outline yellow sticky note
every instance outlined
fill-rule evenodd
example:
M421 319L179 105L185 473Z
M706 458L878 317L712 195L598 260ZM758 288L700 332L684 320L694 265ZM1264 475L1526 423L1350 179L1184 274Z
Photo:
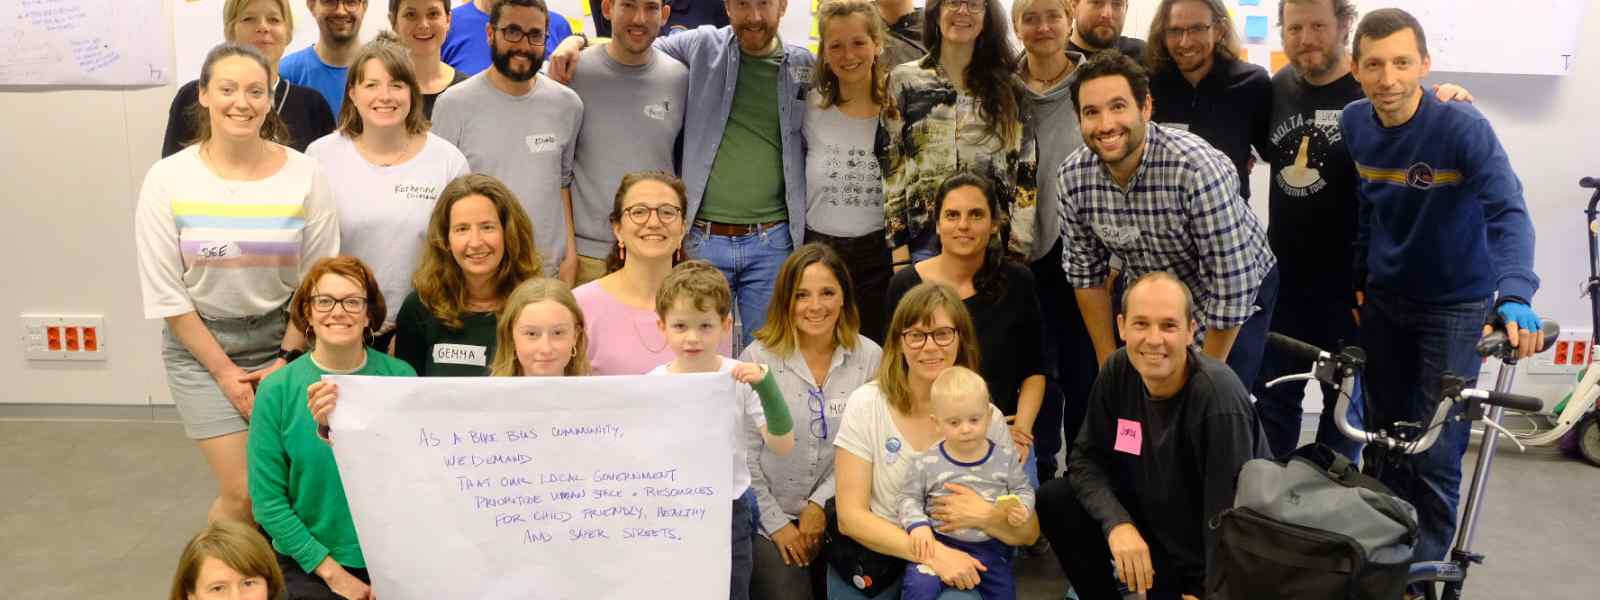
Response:
M813 55L817 55L819 51L819 47L818 42L814 41L810 41L807 46L809 50Z
M591 8L587 0L579 0L582 5L582 11L584 16L592 16Z
M820 39L820 35L819 26L817 20L813 19L811 23L810 36L813 39Z
M574 33L584 33L584 20L579 18L569 17L567 19L571 28Z

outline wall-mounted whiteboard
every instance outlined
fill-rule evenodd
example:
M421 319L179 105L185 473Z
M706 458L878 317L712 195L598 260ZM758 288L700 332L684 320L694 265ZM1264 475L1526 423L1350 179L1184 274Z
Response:
M171 41L159 2L119 0L9 0L0 3L0 85L162 85L170 80Z
M1433 70L1446 72L1557 75L1568 74L1577 51L1582 23L1589 2L1585 0L1409 0L1357 0L1356 5L1361 14L1381 8L1400 8L1417 17L1426 34ZM1251 55L1249 60L1272 69L1271 54L1282 50L1278 17L1278 0L1225 0L1233 14L1235 26ZM1136 0L1130 10L1128 25L1129 35L1143 36L1148 30L1156 0ZM1251 18L1264 20L1266 35L1260 38L1244 38ZM1517 20L1514 27L1507 24L1508 17Z

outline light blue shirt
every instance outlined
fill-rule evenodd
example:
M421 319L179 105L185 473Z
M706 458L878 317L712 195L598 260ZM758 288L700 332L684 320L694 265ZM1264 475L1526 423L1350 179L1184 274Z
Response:
M742 53L731 27L702 26L695 29L656 39L653 46L667 55L685 64L689 70L688 105L697 107L686 114L681 175L687 189L689 219L698 213L732 107ZM806 210L805 161L802 130L811 75L816 59L802 46L781 43L785 48L778 79L785 197L792 240L796 248L803 243Z
M323 62L312 45L283 57L279 65L279 71L282 78L295 84L310 87L320 92L331 108L335 121L337 122L344 97L348 69L344 67L334 67Z

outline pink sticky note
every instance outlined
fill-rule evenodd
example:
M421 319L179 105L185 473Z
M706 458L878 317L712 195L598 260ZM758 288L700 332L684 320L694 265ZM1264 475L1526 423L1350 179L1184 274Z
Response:
M1142 448L1142 428L1140 422L1124 419L1118 419L1114 449L1119 452L1127 453L1137 456L1141 454Z

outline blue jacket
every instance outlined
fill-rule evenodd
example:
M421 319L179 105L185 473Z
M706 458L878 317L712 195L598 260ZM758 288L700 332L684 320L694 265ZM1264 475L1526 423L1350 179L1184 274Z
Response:
M1351 103L1341 114L1341 128L1358 173L1359 208L1355 267L1357 290L1367 284L1418 302L1444 304L1485 299L1498 292L1500 301L1515 299L1530 302L1540 283L1534 271L1534 230L1525 205L1522 187L1488 120L1469 103L1442 103L1425 90L1419 109L1410 121L1394 128L1383 127L1368 99Z
M694 107L686 116L681 174L688 193L688 218L692 220L698 212L731 110L742 53L731 27L703 27L656 39L654 47L684 64L689 68L688 104ZM805 165L802 128L806 110L805 99L816 60L807 49L793 44L782 44L786 52L780 66L778 91L785 197L791 236L796 248L803 243L806 210Z

